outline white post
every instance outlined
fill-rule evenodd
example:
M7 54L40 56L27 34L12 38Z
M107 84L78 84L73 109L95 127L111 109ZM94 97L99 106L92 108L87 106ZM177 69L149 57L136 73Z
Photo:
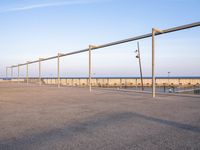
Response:
M39 62L39 85L41 86L42 85L41 76L41 61L42 59L40 57Z
M8 77L8 67L6 67L6 80Z
M18 84L19 82L19 78L20 74L19 76L20 72L20 66L18 64Z
M27 86L29 82L29 72L28 63L30 62L27 62L26 67L26 74Z
M162 33L163 31L158 29L152 28L152 97L155 98L156 93L155 89L156 90L155 75L155 34L158 33Z
M58 78L57 76L58 84L58 88L60 88L60 55L62 54L58 53L57 66L57 74Z
M154 47L155 42L154 38L155 34L155 30L153 28L152 30L152 97L155 98L155 45Z
M13 77L13 67L11 67L11 80Z
M89 90L91 93L92 89L91 79L92 69L92 59L91 56L92 58L91 54L91 50L97 48L98 46L93 45L89 45Z
M91 93L92 88L91 90L91 51L92 47L93 46L89 45L89 90Z

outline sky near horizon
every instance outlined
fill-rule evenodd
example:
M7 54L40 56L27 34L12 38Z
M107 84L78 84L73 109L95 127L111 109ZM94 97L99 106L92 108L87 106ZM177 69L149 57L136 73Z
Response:
M0 22L1 26L0 31L0 49L1 53L0 64L0 77L5 77L5 67L20 64L26 62L57 55L58 52L63 53L84 49L90 44L94 44L98 45L127 38L149 33L153 27L164 29L200 21L200 15L199 11L200 5L200 0L2 0L0 3ZM156 76L167 76L167 72L171 72L171 76L200 76L200 27L190 29L163 35L156 37ZM139 72L138 61L135 57L134 51L137 49L137 41L129 43L101 49L92 52L93 69L93 76L139 76ZM61 58L61 76L87 76L88 72L88 53L75 55ZM142 62L144 76L151 76L151 38L140 40L140 47ZM42 76L56 76L56 59L42 63ZM38 76L38 64L30 65L30 76ZM20 69L20 76L25 76L26 73L25 66ZM14 69L14 75L17 76L17 69Z

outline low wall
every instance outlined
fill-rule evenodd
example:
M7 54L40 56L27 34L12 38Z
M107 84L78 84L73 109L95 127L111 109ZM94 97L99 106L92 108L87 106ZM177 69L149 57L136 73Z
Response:
M92 86L107 87L105 86L115 87L119 87L121 86L126 87L137 86L141 86L141 79L139 78L94 78L91 80ZM200 77L198 78L156 78L156 85L159 86L169 86L167 85L174 86L186 86L199 85L200 83ZM88 78L61 78L61 85L72 86L88 86ZM56 84L58 83L58 79L56 78L42 78L42 83L45 84ZM151 86L151 79L149 78L144 78L143 80L144 86ZM34 83L39 83L39 79L37 78L29 78L29 82ZM26 82L26 79L24 78L20 78L19 82ZM10 80L16 82L19 80L15 79Z

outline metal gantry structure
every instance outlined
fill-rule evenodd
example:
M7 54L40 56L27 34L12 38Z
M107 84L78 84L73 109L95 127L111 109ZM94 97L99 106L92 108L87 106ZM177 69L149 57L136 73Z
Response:
M160 34L165 34L178 31L196 27L200 26L200 22L196 22L194 23L193 23L176 27L163 30L155 29L157 28L152 28L152 32L147 34L142 35L126 39L113 42L97 46L91 45L90 44L88 48L63 54L59 53L58 54L57 56L53 56L48 58L45 58L34 61L30 61L26 63L22 64L15 65L8 67L6 67L6 77L8 77L8 70L10 67L11 71L11 77L13 77L13 68L18 68L18 81L19 83L20 75L20 66L27 66L27 72L26 76L27 82L28 83L29 78L28 65L31 64L35 63L39 63L39 84L41 85L42 80L41 75L41 62L53 59L58 59L57 69L58 69L57 77L58 79L58 87L60 87L60 58L66 56L82 53L89 51L89 71L88 75L89 83L89 91L91 91L91 86L92 88L91 81L91 76L92 72L91 67L92 63L91 58L91 52L94 50L121 44L139 40L147 38L152 37L152 97L154 98L156 93L155 74L155 36L162 35Z

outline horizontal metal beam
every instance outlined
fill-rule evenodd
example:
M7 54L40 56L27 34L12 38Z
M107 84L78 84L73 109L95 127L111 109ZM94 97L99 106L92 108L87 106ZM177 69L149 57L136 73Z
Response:
M152 33L147 33L149 34L146 34L139 36L134 37L122 40L109 43L97 46L98 47L94 47L90 50L94 50L107 47L121 44L129 42L138 40L147 38L152 37ZM162 29L162 33L158 33L158 32L154 35L157 35L164 34L173 32L187 29L195 27L200 26L200 22L196 22L194 23L193 23L181 26L176 27L163 30ZM87 49L84 49L68 53L60 55L60 57L69 56L67 55L72 55L85 52L89 51L89 48L85 48ZM37 63L40 60L35 60L37 61L33 61L26 63L13 66L11 66L12 68L20 66L23 66L29 64ZM45 61L58 58L58 56L52 56L54 57L45 58L41 60L40 61L44 61Z

